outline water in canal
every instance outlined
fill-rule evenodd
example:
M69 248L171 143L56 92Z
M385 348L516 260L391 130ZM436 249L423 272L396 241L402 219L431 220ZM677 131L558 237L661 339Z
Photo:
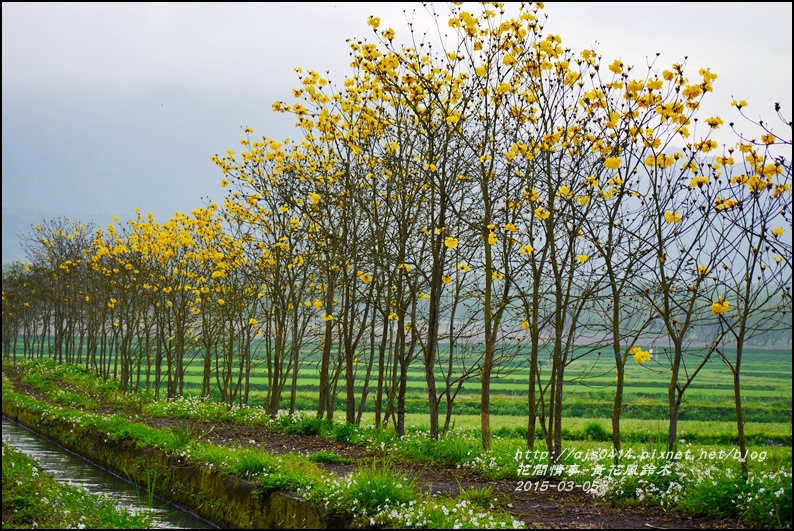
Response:
M41 468L52 475L57 481L80 487L93 494L102 494L117 502L119 506L133 512L147 511L152 513L155 528L185 528L202 529L215 528L212 524L158 498L154 498L152 506L148 506L146 491L69 451L4 416L2 422L2 440L9 446L25 453L38 462Z

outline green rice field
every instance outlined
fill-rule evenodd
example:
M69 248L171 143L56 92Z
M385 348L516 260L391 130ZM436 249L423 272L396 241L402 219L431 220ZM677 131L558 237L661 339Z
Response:
M746 422L788 425L790 434L792 398L792 365L791 352L783 349L745 349L742 374L742 393ZM610 419L615 385L614 361L609 356L590 354L571 363L567 368L563 415L568 418ZM715 357L708 361L685 393L680 412L682 421L707 421L735 422L735 412L732 374L721 358ZM631 419L638 421L658 422L668 418L667 393L670 372L662 353L660 358L641 365L629 359L626 370L623 412L624 423ZM527 383L530 369L517 363L510 374L497 376L491 383L491 409L493 415L517 418L504 420L504 426L521 425L527 412ZM299 409L315 410L319 390L318 359L316 354L308 353L299 373L297 394ZM421 362L415 361L408 375L407 414L420 416L427 413L426 384ZM474 378L465 383L453 406L457 425L468 424L467 417L479 415L480 381ZM253 370L250 403L255 404L264 400L267 383L264 365ZM187 367L185 378L186 392L197 393L201 390L202 366L198 359ZM363 355L357 371L357 397L361 395L368 360ZM365 412L374 411L374 404L377 367L374 367ZM344 384L342 375L339 384L338 408L343 408ZM283 408L289 405L290 379L284 389ZM700 360L695 355L686 360L689 367ZM444 382L438 378L437 385L441 388ZM442 399L442 414L446 407Z

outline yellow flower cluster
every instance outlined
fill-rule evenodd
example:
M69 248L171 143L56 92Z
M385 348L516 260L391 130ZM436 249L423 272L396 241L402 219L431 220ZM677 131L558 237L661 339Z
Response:
M718 301L712 303L712 314L716 315L720 315L726 313L729 309L729 301L725 300L724 301L722 297L718 297Z
M680 223L682 220L682 218L680 210L676 210L674 214L673 212L666 211L664 215L666 223Z
M650 352L642 350L639 346L634 346L629 349L629 354L632 355L637 363L643 363L650 360L651 358Z
M715 208L718 210L728 210L735 207L739 205L739 201L735 199L731 198L723 200L720 196L716 196L715 201Z

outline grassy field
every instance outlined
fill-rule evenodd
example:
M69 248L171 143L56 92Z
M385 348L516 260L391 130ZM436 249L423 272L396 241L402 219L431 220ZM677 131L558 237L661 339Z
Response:
M772 426L789 426L788 430L773 428L776 438L791 434L792 402L792 361L790 349L755 349L745 349L742 373L742 392L745 417L748 426L765 425L767 433ZM594 352L581 357L567 366L563 415L569 419L599 419L606 423L611 415L615 389L614 359L607 353ZM648 426L668 419L667 394L670 370L666 352L654 346L654 358L641 366L630 358L626 368L623 408L624 427L628 421L644 421ZM734 393L732 375L724 362L716 355L708 361L685 393L679 414L682 422L718 422L730 426L735 423ZM527 412L527 385L529 374L525 351L514 358L511 367L496 376L491 382L491 411L498 427L512 428L523 425ZM297 409L308 411L316 410L319 391L319 358L315 344L306 344L297 387ZM424 371L420 360L415 360L408 373L406 411L423 423L428 411ZM477 377L465 382L454 404L455 419L459 427L478 417L480 406L480 382ZM249 404L262 404L267 390L266 369L262 360L258 360L252 373ZM185 369L185 389L188 394L197 394L201 391L202 361L199 354ZM356 375L356 397L360 399L368 360L366 352L361 352ZM377 370L374 366L365 412L373 413ZM685 355L684 366L691 371L700 361L698 349L693 349ZM344 410L344 384L342 375L338 386L337 411ZM282 394L282 408L289 408L291 377ZM441 412L446 413L446 405L442 398ZM443 389L443 381L437 379L437 388ZM730 360L736 354L728 349L727 355ZM548 372L548 362L540 368ZM253 356L261 356L261 347ZM220 397L216 388L212 396Z
M792 381L792 362L790 350L750 349L745 351L742 374L742 393L746 419L750 426L757 424L765 426L778 436L791 435ZM580 419L608 419L611 414L615 380L614 361L608 356L591 354L567 366L564 406L564 417ZM729 426L736 421L732 375L723 361L716 357L709 360L684 395L680 412L682 422L719 422ZM627 365L624 393L624 421L644 421L650 426L667 418L667 395L669 368L665 367L666 359L662 353L653 360L642 365L630 361ZM497 376L491 384L491 412L499 418L498 426L510 427L523 425L527 409L528 367L517 364L509 374ZM307 351L306 360L298 373L298 409L311 410L316 408L319 385L317 355ZM427 413L426 385L421 364L417 360L408 373L407 412L423 423L422 415ZM466 382L455 403L455 418L458 426L469 424L469 419L478 419L480 382L475 378ZM251 403L262 403L267 387L265 367L255 369L251 382ZM201 389L202 366L197 360L187 368L185 378L187 392L196 393ZM367 362L365 358L358 365L356 394L360 397ZM364 411L374 412L374 381L370 381L370 393ZM338 409L343 409L344 383L340 381ZM690 368L701 359L695 354L684 359ZM287 383L283 398L283 407L288 407L290 379Z

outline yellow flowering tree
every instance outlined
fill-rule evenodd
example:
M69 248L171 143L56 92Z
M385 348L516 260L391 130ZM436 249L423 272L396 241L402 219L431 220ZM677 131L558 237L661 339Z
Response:
M744 123L755 132L751 135L734 126L738 139L737 146L728 148L717 162L723 164L725 173L718 196L714 198L714 229L727 249L726 260L710 273L716 280L715 290L711 294L711 312L718 316L720 329L725 332L724 347L717 352L732 373L739 449L742 456L747 452L741 381L741 369L746 346L751 341L791 346L792 223L791 208L792 176L791 121L784 118L778 104L774 108L780 120L776 123L751 119L746 113L747 104L733 102ZM748 473L747 463L741 462L745 478Z
M42 324L45 330L44 334L52 334L52 342L53 356L58 363L74 363L76 359L79 315L83 304L80 277L84 274L86 258L91 248L91 227L68 218L44 220L33 227L32 233L24 242L27 256L31 263L36 265L49 278L38 286L39 296L48 303L39 308L46 313Z
M694 161L700 156L700 148L678 151L679 141L689 138L687 127L699 105L697 98L709 90L713 75L704 69L699 90L686 91L689 82L683 77L684 65L676 65L658 75L655 63L638 72L634 66L615 59L607 68L598 68L589 78L594 81L578 103L592 119L590 150L602 160L585 179L586 189L577 200L588 211L583 234L592 252L603 265L603 296L594 301L599 314L605 317L588 324L597 337L603 337L615 360L616 390L612 415L612 434L617 464L621 447L620 425L626 364L638 341L654 342L659 333L659 290L648 286L661 284L669 287L683 279L681 263L671 256L678 252L691 258L695 250L691 247L708 229L695 206L691 207L686 221L681 206L695 204L694 190L700 191L701 186L689 187L682 185L697 165ZM595 50L583 50L580 55L582 61L596 65ZM696 293L703 276L694 275L695 285L681 293Z
M249 148L238 155L230 149L223 158L217 155L212 158L224 173L224 185L230 189L224 201L226 223L241 235L239 244L246 262L242 272L237 273L219 269L213 275L243 274L249 281L244 290L245 300L234 300L237 307L246 309L237 313L239 321L237 325L248 336L242 352L250 354L254 335L263 352L267 381L265 408L272 415L281 408L282 393L287 381L291 378L290 409L295 410L297 371L302 361L301 353L311 318L319 313L308 300L314 289L312 266L315 258L309 239L316 226L305 211L305 206L320 201L308 199L300 184L294 160L298 155L288 141L280 142L265 138L255 140L249 127L240 143ZM229 328L233 327L230 314ZM250 324L254 318L258 325Z
M614 173L598 193L607 205L623 205L608 216L609 222L597 237L602 254L610 260L608 268L612 293L618 293L618 308L612 308L611 326L616 340L613 346L618 374L618 391L613 410L613 445L620 447L619 422L622 381L621 374L631 345L638 339L651 342L665 337L672 347L660 357L670 364L670 380L668 391L669 427L668 450L675 449L678 413L684 393L714 351L720 335L711 335L709 316L703 313L701 300L709 288L709 278L701 273L718 265L725 251L712 231L710 216L721 166L708 162L717 143L709 138L721 121L709 118L703 129L696 127L700 102L711 90L716 76L708 69L701 69L695 82L688 79L685 64L676 64L656 75L652 65L644 72L635 72L633 66L617 62L610 65L612 79L604 85L607 90L590 107L601 110L603 130L609 133L600 143L607 169ZM615 264L627 251L636 258L622 267ZM632 297L643 302L638 306L619 306ZM628 327L630 321L621 322L621 314L640 318ZM618 277L628 281L624 288L616 291ZM693 341L706 343L706 348L694 349ZM689 370L683 370L685 353L689 358ZM614 248L619 238L623 242L620 249Z

